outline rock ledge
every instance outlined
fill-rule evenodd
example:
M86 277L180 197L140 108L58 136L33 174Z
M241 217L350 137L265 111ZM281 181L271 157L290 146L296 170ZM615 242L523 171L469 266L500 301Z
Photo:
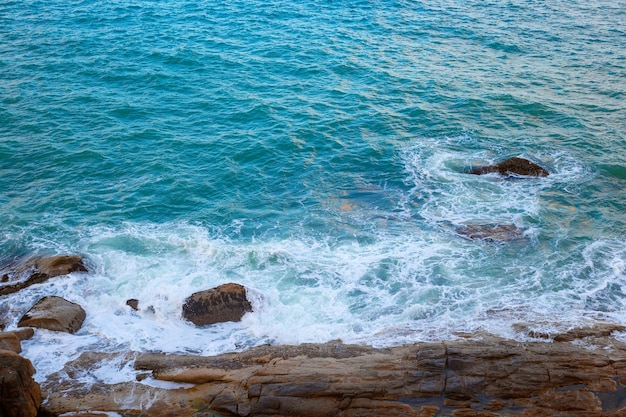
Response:
M261 346L245 352L208 357L156 354L123 354L124 361L131 362L139 373L138 380L159 380L178 385L172 389L157 388L135 381L112 385L96 384L82 390L68 382L68 376L83 374L104 360L120 360L120 354L84 354L46 382L46 411L56 414L90 410L158 417L175 415L202 416L302 416L306 417L415 416L493 417L518 415L531 416L549 415L591 417L625 416L626 410L626 345L608 336L614 331L624 331L622 326L609 325L603 329L580 329L566 333L561 340L579 340L577 344L566 342L518 342L490 336L378 349L335 342L294 346ZM581 342L592 344L597 348L585 348ZM149 405L140 401L147 398L151 399Z

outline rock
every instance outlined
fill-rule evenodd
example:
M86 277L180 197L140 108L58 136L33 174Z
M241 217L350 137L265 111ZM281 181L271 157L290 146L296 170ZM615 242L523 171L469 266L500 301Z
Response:
M22 350L20 340L17 335L12 332L4 332L0 334L0 350L7 350L12 351L19 354Z
M563 332L550 333L546 331L540 331L532 329L526 324L522 323L516 323L511 326L517 332L536 339L541 339L552 340L558 342L571 342L577 340L588 339L590 338L595 339L612 336L614 332L626 332L626 326L611 323L597 322L593 326L576 328Z
M212 289L195 293L186 299L182 309L182 317L199 326L209 325L216 323L232 321L240 321L245 313L252 311L252 307L246 295L246 288L238 284L231 283L224 284Z
M343 344L339 342L293 346L261 346L242 353L231 353L210 357L147 353L126 355L124 361L135 361L134 368L143 372L151 370L153 378L171 383L190 384L177 389L166 389L130 381L116 385L90 384L83 388L72 386L72 377L86 374L108 360L119 364L119 354L83 354L45 382L44 390L48 399L45 408L52 413L61 414L84 410L97 410L125 415L139 414L154 417L174 415L220 416L307 416L311 417L386 416L543 416L547 415L621 417L626 410L626 345L605 335L608 327L598 333L581 329L576 335L585 334L596 348L588 349L581 345L563 342L522 342L483 335L479 338L417 344L383 349Z
M135 311L138 311L139 300L135 299L130 299L126 301L126 305L130 307Z
M68 274L72 272L88 272L83 262L82 257L75 255L63 255L61 256L56 256L41 258L35 261L35 266L36 270L49 276L52 277Z
M12 331L4 332L0 332L0 350L9 350L19 354L22 351L21 342L22 341L32 338L34 334L34 330L31 328L24 328L22 329L17 329Z
M15 334L21 342L22 341L27 340L32 338L34 335L34 328L25 327L24 328L16 329L11 331L11 333Z
M479 239L488 241L507 242L523 238L523 230L512 224L499 224L497 225L463 225L456 228L457 233L471 239Z
M75 333L81 326L86 317L86 313L81 306L56 296L49 296L41 299L21 318L18 324L19 327L33 327L51 330L71 333Z
M41 403L41 394L39 386L31 376L36 372L30 360L24 358L13 352L5 350L0 350L0 415L3 417L36 417Z
M524 176L545 177L549 175L548 171L542 167L526 159L517 157L513 157L497 164L498 165L485 166L473 168L469 171L470 174L481 175L491 173L497 173L508 176L515 175Z
M66 275L73 272L88 272L81 257L77 255L59 255L61 256L41 257L30 257L22 259L0 268L0 278L3 285L0 285L0 296L16 292L22 289L35 284L44 282L49 279L57 276Z

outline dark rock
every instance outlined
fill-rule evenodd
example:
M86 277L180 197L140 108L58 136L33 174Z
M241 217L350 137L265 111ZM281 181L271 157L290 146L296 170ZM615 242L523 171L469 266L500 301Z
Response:
M252 311L251 305L246 296L246 288L238 284L228 283L209 290L194 293L186 299L182 309L183 318L197 325L202 326L216 323L232 321L240 321L245 313Z
M33 417L37 416L38 409L41 403L41 394L39 385L33 380L32 375L36 372L31 362L14 352L5 350L0 350L0 415L3 417Z
M498 225L463 225L456 228L457 233L471 239L478 239L490 241L507 242L518 239L523 238L523 230L512 224L502 224Z
M86 316L85 312L81 306L56 296L49 296L41 299L21 318L18 324L19 327L34 327L63 332L74 333L81 327Z
M61 256L41 257L31 257L19 260L0 268L0 275L2 283L0 286L0 296L16 292L22 289L35 284L44 282L53 277L64 275L74 272L88 272L81 257L77 255L59 255Z
M138 311L139 300L135 299L130 299L126 301L126 305L132 308L133 310Z
M544 177L549 175L548 171L542 167L534 163L523 158L513 157L495 165L472 168L468 173L478 175L493 173L497 173L508 176L515 175L525 176Z

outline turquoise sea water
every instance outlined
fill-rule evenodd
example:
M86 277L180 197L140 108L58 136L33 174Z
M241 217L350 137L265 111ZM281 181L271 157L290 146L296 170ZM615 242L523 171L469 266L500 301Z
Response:
M549 330L593 320L626 322L626 1L300 1L117 0L51 1L25 0L0 3L0 257L4 262L27 253L81 253L89 260L90 275L74 274L0 299L0 306L11 327L40 296L52 293L83 304L89 316L82 330L71 338L43 332L25 352L37 358L38 369L55 368L58 358L38 352L37 343L62 339L72 353L87 349L133 349L217 353L262 343L294 343L330 340L385 345L451 337L457 332L487 331L516 338L512 324L522 322ZM241 321L198 330L180 319L180 304L190 293L229 281L248 286L256 308ZM551 171L548 178L511 180L465 174L470 166L492 163L514 156L528 157ZM510 243L471 241L456 234L455 227L468 224L514 224L524 231L524 238ZM155 308L133 313L124 303L130 297Z

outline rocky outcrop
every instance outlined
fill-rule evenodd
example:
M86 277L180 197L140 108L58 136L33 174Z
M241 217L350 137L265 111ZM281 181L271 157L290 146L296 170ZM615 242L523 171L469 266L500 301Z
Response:
M74 333L79 330L86 317L86 314L83 308L77 304L56 296L49 296L41 299L22 317L18 323L18 327L30 327L41 328L56 331Z
M195 293L186 299L182 309L182 317L199 326L203 326L222 322L235 321L240 321L245 313L252 311L252 307L246 295L246 288L238 284L231 283L221 285L212 289Z
M579 340L577 344L566 342L519 342L487 336L477 339L464 339L383 349L343 344L339 342L293 346L261 346L245 352L208 357L156 354L125 355L124 361L133 361L143 380L146 376L178 385L170 389L158 388L135 381L123 384L86 386L82 389L68 385L67 376L80 375L106 359L120 361L110 354L84 354L46 382L47 411L55 413L86 411L114 412L155 417L177 415L204 416L324 416L328 417L379 416L544 416L548 415L605 417L626 415L626 345L608 336L601 336L624 328L607 326L596 332L592 329L571 331L563 335L564 340Z
M500 242L507 242L523 238L524 237L523 230L512 224L499 224L497 225L463 225L456 228L457 233L470 239Z
M0 416L5 417L36 417L41 403L41 394L39 386L32 377L35 372L31 362L12 351L4 350L0 350Z
M82 257L75 255L60 255L62 256L40 257L30 257L19 260L0 268L0 295L10 294L32 285L44 282L53 277L64 275L74 272L87 272Z
M522 176L545 177L549 175L548 171L542 167L526 159L517 157L513 157L495 165L485 166L473 168L468 172L471 174L480 175L492 173L496 173L507 176L516 175Z

